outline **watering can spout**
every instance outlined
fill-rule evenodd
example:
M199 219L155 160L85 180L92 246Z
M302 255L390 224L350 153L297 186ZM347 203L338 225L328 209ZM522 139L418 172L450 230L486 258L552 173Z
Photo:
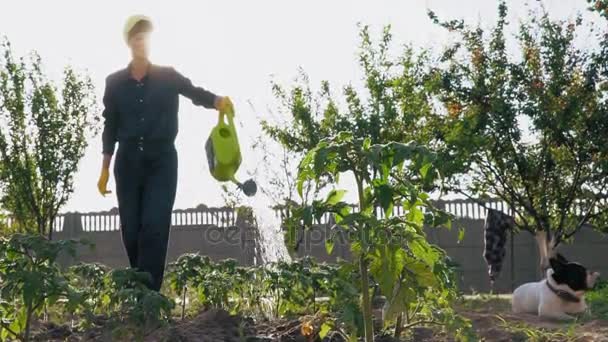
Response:
M251 179L250 179L241 184L237 182L237 185L245 194L246 195L250 197L255 195L257 191L257 184Z

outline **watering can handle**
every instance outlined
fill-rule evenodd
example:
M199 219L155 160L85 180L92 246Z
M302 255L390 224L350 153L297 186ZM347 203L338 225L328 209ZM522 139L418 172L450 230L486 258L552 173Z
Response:
M229 125L230 124L232 124L233 119L234 115L234 111L224 112L220 111L219 114L219 118L218 123L225 123L224 118L226 115L228 118Z

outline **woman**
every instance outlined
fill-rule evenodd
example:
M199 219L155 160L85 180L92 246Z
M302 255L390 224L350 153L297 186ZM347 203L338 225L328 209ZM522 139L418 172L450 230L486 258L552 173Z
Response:
M108 76L103 99L104 108L103 149L103 163L98 188L102 196L111 193L107 189L110 163L115 149L115 143L119 143L116 153L114 168L122 237L131 267L149 273L151 277L149 287L158 292L162 285L171 219L177 184L177 154L174 143L178 130L178 107L180 94L190 98L195 105L224 111L233 110L230 98L217 96L211 92L193 85L190 80L171 67L154 65L149 60L149 36L153 29L152 21L147 16L135 15L127 20L124 30L124 38L131 51L132 59L127 67Z

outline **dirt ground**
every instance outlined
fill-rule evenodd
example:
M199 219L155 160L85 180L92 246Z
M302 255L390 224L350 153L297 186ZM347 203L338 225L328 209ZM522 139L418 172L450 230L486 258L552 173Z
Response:
M581 318L579 322L571 324L546 320L530 315L515 315L510 312L509 299L504 297L486 298L468 299L457 306L458 312L469 319L481 341L514 342L520 341L575 342L608 341L608 321L595 319L591 317ZM308 339L300 334L301 323L298 319L255 323L250 319L231 315L221 310L208 310L184 321L178 321L168 327L160 328L144 337L144 342L184 342L188 341L205 342L237 342L288 341L302 342L321 341L317 339ZM99 328L80 334L72 334L67 326L48 325L37 337L37 341L134 341L133 337L113 337L108 329ZM414 328L402 341L423 342L443 342L454 341L451 337L439 333L428 327ZM396 340L389 337L378 336L377 342L391 342ZM345 341L337 336L322 340L326 342Z
M562 342L599 342L608 341L608 321L586 317L581 317L578 322L568 323L544 319L534 315L520 314L512 314L510 307L510 296L505 296L491 298L487 297L470 298L465 302L458 305L457 310L460 314L470 319L474 329L481 341L495 341L499 342L522 341ZM433 335L433 331L427 328L421 328L414 332L415 337L412 341L431 341L435 342L452 340L448 337Z

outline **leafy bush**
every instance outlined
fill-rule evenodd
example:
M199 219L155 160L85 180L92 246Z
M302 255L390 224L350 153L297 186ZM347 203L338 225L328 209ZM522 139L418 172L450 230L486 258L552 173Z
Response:
M80 321L80 327L85 328L90 327L97 323L99 317L105 316L110 318L108 322L113 329L114 334L126 338L125 334L134 334L138 336L149 330L168 323L171 318L171 312L175 305L173 301L158 292L149 289L146 285L149 279L149 274L128 268L110 270L106 266L95 263L90 264L81 263L70 267L69 272L73 286L86 289L82 302L76 309L76 314Z
M58 304L64 305L67 312L74 312L84 301L84 289L79 289L71 285L56 264L57 258L63 253L67 253L73 256L78 242L74 240L60 241L50 241L39 235L27 235L15 234L9 239L0 239L0 318L0 340L5 340L9 337L24 341L29 341L30 337L31 324L34 317L41 314L46 304L48 306Z
M267 314L269 310L274 316L295 315L318 311L331 312L342 312L349 307L358 292L353 283L353 270L345 267L349 264L335 265L317 264L313 259L308 257L292 262L278 262L259 267L239 267L234 259L229 259L213 263L208 257L195 254L185 254L169 265L167 277L171 290L181 297L182 307L182 317L184 317L187 298L187 293L196 296L202 306L225 309L230 312L246 312L252 314ZM264 300L269 300L274 304L272 308L263 307ZM328 297L328 301L317 302L318 297Z
M608 319L608 283L604 282L598 284L598 286L595 290L590 292L586 294L586 300L588 303L590 310L594 317L604 319Z
M109 300L106 294L106 278L109 272L109 268L104 265L96 263L80 263L70 267L68 271L70 282L75 288L87 289L83 293L83 300L82 305L76 308L75 315L81 318L80 323L81 327L90 327L92 321L96 315L104 313L104 302L108 304Z
M184 317L188 293L195 294L200 303L204 307L222 308L232 313L245 309L251 309L257 305L260 289L253 283L256 278L254 269L239 267L235 259L227 259L217 263L212 262L209 257L196 254L185 254L169 265L167 275L171 290L181 297L182 311L182 318Z
M104 304L113 315L116 321L130 323L135 326L142 326L146 327L153 325L167 323L174 305L173 301L169 299L157 292L149 289L146 285L148 282L149 274L131 269L117 269L111 271L105 279L105 286L103 294Z
M346 231L354 255L353 266L358 268L359 286L365 341L373 341L373 321L371 287L377 288L380 295L387 299L386 322L397 322L397 337L402 329L425 323L442 323L463 339L467 338L466 328L470 327L464 319L459 319L450 307L456 295L456 285L444 251L428 243L423 229L424 225L450 227L450 215L434 207L427 192L433 190L440 180L437 155L427 148L412 142L405 144L396 142L372 145L370 138L358 139L348 132L343 132L333 137L323 140L303 158L299 167L298 184L299 193L306 182L337 182L342 173L351 172L357 184L358 203L359 211L351 212L351 206L341 200L346 191L334 189L323 199L315 199L312 203L292 206L291 214L285 223L288 229L289 246L293 248L298 229L309 228L327 214L333 215L336 223L326 239L327 252L332 253L334 236L341 231ZM394 214L394 206L402 206L404 214L400 216ZM412 320L416 315L425 315L428 319ZM361 336L361 327L357 326L357 334ZM382 210L382 216L378 216L378 209ZM407 322L402 326L404 315Z

